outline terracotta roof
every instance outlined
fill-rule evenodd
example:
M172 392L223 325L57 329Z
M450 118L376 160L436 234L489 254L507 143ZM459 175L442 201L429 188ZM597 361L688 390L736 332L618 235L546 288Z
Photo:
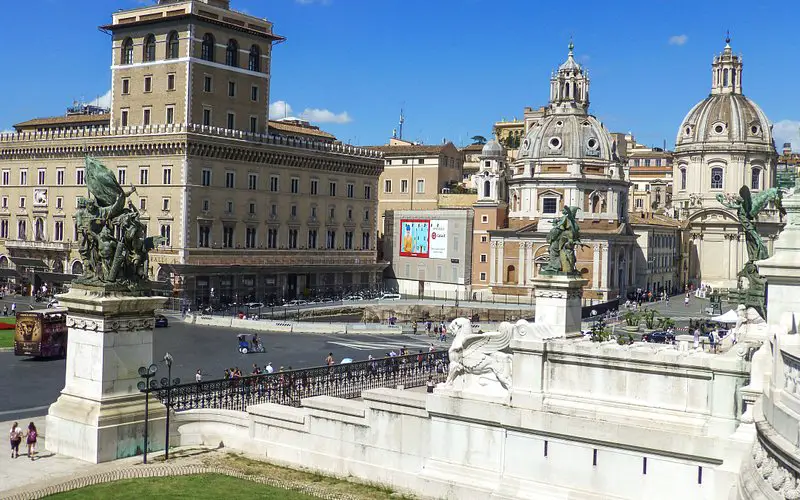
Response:
M433 154L441 153L450 143L442 145L432 145L390 146L386 145L380 146L361 146L362 148L384 152L384 156L399 155Z
M27 128L46 125L75 125L93 123L103 123L107 126L110 122L110 114L95 114L93 115L76 115L52 117L36 118L23 122L14 125L15 128Z
M655 225L660 226L680 228L682 225L681 221L667 216L652 213L634 212L629 212L629 223L633 225Z
M285 122L270 120L269 123L269 127L271 130L275 130L286 133L292 133L302 135L321 137L333 140L337 139L334 135L316 128L311 128L285 123Z
M468 152L476 151L481 152L483 149L484 145L475 143L477 144L471 144L465 147L461 148L461 151L470 151Z

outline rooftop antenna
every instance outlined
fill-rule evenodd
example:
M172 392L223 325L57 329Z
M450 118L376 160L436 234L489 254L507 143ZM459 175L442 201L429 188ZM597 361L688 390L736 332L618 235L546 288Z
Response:
M399 139L402 140L403 138L403 133L404 115L404 111L402 106L401 106L399 122L399 127L398 131L399 135Z
M287 104L286 101L283 102L284 106L284 118L285 120L288 116Z

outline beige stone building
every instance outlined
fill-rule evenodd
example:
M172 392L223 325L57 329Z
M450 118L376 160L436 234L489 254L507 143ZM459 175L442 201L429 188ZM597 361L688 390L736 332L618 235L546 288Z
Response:
M463 180L463 154L450 142L440 145L421 145L393 138L387 146L369 146L368 149L382 152L385 162L384 168L379 181L379 207L380 227L384 228L384 211L389 210L434 210L438 208L439 195Z
M658 147L650 147L637 143L633 134L617 134L612 134L618 146L618 154L627 164L626 174L628 179L631 183L628 204L630 210L641 213L663 213L672 207L671 201L673 185L672 160L672 152Z
M333 144L331 135L301 124L279 123L269 127L267 120L272 45L279 40L268 21L232 10L227 0L160 0L156 5L114 13L112 23L102 28L112 33L113 71L111 115L87 115L28 121L19 125L20 133L0 135L0 276L35 284L66 281L82 271L77 252L74 216L78 198L85 195L84 160L87 155L99 158L117 177L124 189L137 188L131 200L148 226L148 233L164 235L166 243L151 253L151 276L199 304L222 301L271 300L310 294L325 294L378 283L384 266L376 255L378 184L384 161L379 152Z

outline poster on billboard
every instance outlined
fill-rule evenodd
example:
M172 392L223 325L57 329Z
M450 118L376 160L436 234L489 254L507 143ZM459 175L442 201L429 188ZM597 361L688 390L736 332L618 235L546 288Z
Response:
M448 220L430 220L430 227L429 258L437 258L446 259L448 251L447 237L448 227Z
M401 230L400 239L401 245L399 255L408 257L429 258L429 252L430 220L400 220Z

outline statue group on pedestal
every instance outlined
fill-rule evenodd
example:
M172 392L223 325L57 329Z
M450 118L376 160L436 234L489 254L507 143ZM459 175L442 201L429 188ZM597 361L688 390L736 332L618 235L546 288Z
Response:
M553 222L553 227L548 234L547 241L549 245L548 254L549 258L547 263L542 268L540 275L559 275L576 276L580 274L576 268L576 247L581 245L579 228L576 219L577 207L565 206L562 210L562 216Z
M140 213L128 199L135 191L135 187L128 192L124 191L117 181L116 176L96 159L86 157L85 178L90 197L79 198L76 219L79 241L79 252L83 266L83 275L75 280L76 284L117 288L122 290L137 291L145 289L148 282L149 263L148 252L161 242L161 237L146 237L146 225L141 222Z

